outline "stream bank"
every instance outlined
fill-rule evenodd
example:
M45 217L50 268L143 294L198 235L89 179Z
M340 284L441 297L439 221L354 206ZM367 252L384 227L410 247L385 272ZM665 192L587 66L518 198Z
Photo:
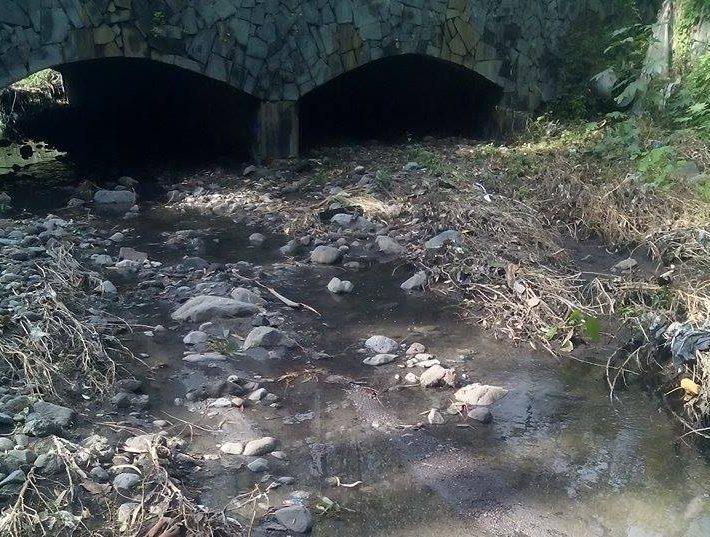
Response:
M412 215L390 187L400 185L427 211L430 206L420 189L439 197L447 179L431 174L432 163L421 164L384 150L399 171L389 179L372 164L361 168L335 160L339 181L323 178L322 160L265 168L209 168L186 174L178 169L165 170L157 181L91 177L91 182L109 190L100 197L129 199L138 191L138 205L107 214L105 204L69 200L95 199L95 189L60 188L38 201L11 190L14 210L22 210L23 199L36 203L32 213L10 213L3 223L3 281L9 292L1 304L12 323L42 324L46 317L31 315L33 303L21 304L17 296L46 281L34 267L55 267L58 252L71 252L83 276L72 289L77 317L124 347L106 354L117 365L94 364L107 383L93 382L80 363L63 370L56 401L77 413L51 436L16 436L38 410L32 398L15 401L28 390L27 380L8 369L2 406L23 404L2 436L14 444L3 456L4 465L24 452L17 469L42 479L31 454L57 453L73 476L85 474L72 500L93 506L94 517L77 520L76 503L64 507L73 516L50 514L58 533L81 523L107 534L123 529L137 535L157 527L156 536L179 523L184 533L251 531L251 535L285 535L283 524L302 519L304 504L315 517L313 535L470 535L693 535L708 532L707 465L693 447L675 443L677 429L664 416L658 399L637 382L610 401L603 369L578 361L560 361L527 345L514 345L460 317L460 303L446 288L450 280L429 270L431 259L464 249L455 233L424 246L446 228L422 228L423 215ZM559 246L557 230L543 223L525 231L536 242L510 241L508 235L485 234L487 256L502 254L519 263L533 255L550 259ZM626 252L608 253L598 244L582 242L563 263L586 263L589 274L612 268L629 257ZM476 382L503 388L508 393L486 409L453 405L458 388ZM524 223L534 222L524 206L483 191L480 202L491 207L488 216L516 213ZM220 304L184 320L171 318L182 304L202 294L220 298ZM364 345L373 334L392 338L395 345L376 348L395 360L375 367L362 362L376 354ZM421 375L437 366L456 371L453 388L441 376L439 386L421 387ZM425 269L426 289L402 290L401 283ZM352 293L334 294L326 288L334 277L353 283ZM19 477L2 486L11 501L24 484ZM425 368L413 364L412 344L421 344L418 361L439 360ZM298 509L288 518L272 516L286 501ZM592 361L596 355L580 344L574 346L579 360ZM267 288L315 310L289 307ZM265 448L243 455L247 442L263 438ZM40 529L29 515L17 535ZM254 329L262 345L243 349ZM602 340L600 354L611 352L615 343Z

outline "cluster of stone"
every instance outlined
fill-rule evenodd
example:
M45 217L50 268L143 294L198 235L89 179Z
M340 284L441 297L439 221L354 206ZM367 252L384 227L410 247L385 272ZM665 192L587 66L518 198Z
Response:
M0 88L36 71L74 61L115 56L149 58L205 74L262 99L272 101L295 101L302 95L338 75L376 59L399 54L421 54L461 64L503 87L510 106L531 108L554 87L544 62L568 26L586 9L604 9L597 0L171 0L1 0L0 5Z

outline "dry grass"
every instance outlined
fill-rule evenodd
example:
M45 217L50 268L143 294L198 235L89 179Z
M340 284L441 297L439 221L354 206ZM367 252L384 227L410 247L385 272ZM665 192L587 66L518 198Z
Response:
M105 392L111 388L115 374L115 363L112 357L119 353L131 355L117 340L101 334L85 309L89 302L87 292L100 281L97 276L80 265L67 249L60 247L48 248L49 258L37 265L43 279L39 285L25 289L15 297L25 305L28 314L19 314L4 321L2 328L3 336L0 340L0 357L21 374L34 391L43 395L57 395L58 388L64 380L75 377L80 378L92 389L98 392ZM101 316L110 324L122 322L107 314L94 310L94 314Z
M83 536L176 537L237 537L245 534L244 525L222 512L212 512L199 505L185 493L183 486L167 471L180 440L154 435L145 435L144 449L123 452L133 460L125 466L139 473L143 483L131 497L120 497L118 502L111 500L110 486L94 483L87 473L91 465L95 463L95 454L89 452L81 446L64 439L53 437L54 446L52 452L61 457L65 469L63 478L38 476L32 469L28 474L27 479L16 495L15 500L0 513L0 533L9 537L23 537L67 534Z

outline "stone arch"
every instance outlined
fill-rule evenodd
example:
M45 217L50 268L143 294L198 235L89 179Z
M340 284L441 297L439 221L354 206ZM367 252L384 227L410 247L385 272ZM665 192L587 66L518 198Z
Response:
M298 102L302 141L307 146L320 145L339 140L346 141L380 139L399 139L403 136L447 135L473 137L489 135L492 129L495 109L503 98L503 87L463 65L424 54L398 54L375 59L348 71L318 86L301 97Z
M84 60L118 56L146 58L187 69L226 83L261 100L274 103L295 102L303 95L341 74L381 58L404 54L418 54L459 64L503 88L506 106L529 111L555 94L554 71L545 59L555 56L560 38L575 19L589 10L609 12L599 0L322 0L5 0L0 3L0 87L46 67Z

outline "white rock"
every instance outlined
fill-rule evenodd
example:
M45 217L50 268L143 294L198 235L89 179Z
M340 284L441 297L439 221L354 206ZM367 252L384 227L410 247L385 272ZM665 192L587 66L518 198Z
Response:
M260 295L255 292L250 290L243 287L238 287L233 290L230 295L234 299L240 302L251 304L259 305L260 306L266 304L266 300Z
M208 405L208 407L213 408L229 408L233 406L231 399L225 397L221 397L211 401Z
M194 363L216 361L224 361L228 358L220 353L214 352L210 352L206 353L195 353L186 355L182 360L186 362L190 362Z
M266 238L263 234L259 233L254 233L250 235L248 239L251 244L256 246L260 246L261 245L265 242Z
M350 293L354 290L354 285L349 281L345 280L341 280L336 277L333 277L328 284L327 288L331 293L338 294L345 294Z
M244 447L243 455L248 456L258 456L266 454L274 450L277 445L277 440L272 437L263 437L248 442Z
M425 353L426 349L426 348L423 344L415 342L410 345L406 351L406 355L416 355L420 354Z
M220 451L223 453L231 455L241 455L244 449L244 445L240 442L226 442L221 446Z
M629 270L637 266L638 262L634 259L629 257L629 258L623 260L615 264L613 268L620 271L624 271Z
M423 372L420 376L419 382L422 387L433 387L439 385L442 381L448 370L438 364L434 364Z
M369 365L377 366L387 364L392 362L396 360L397 356L393 354L386 354L378 354L374 356L366 358L363 362L364 364Z
M436 409L431 409L427 415L427 419L430 424L444 424L445 420L442 414Z
M459 389L454 395L455 399L468 405L477 406L488 406L507 395L508 390L504 388L490 385L483 385L479 383L473 383Z
M425 271L419 271L400 285L401 289L406 290L422 289L426 285L428 280L427 275Z
M452 243L457 244L461 242L461 236L459 232L454 230L449 230L442 232L425 242L425 249L439 249L447 243Z

